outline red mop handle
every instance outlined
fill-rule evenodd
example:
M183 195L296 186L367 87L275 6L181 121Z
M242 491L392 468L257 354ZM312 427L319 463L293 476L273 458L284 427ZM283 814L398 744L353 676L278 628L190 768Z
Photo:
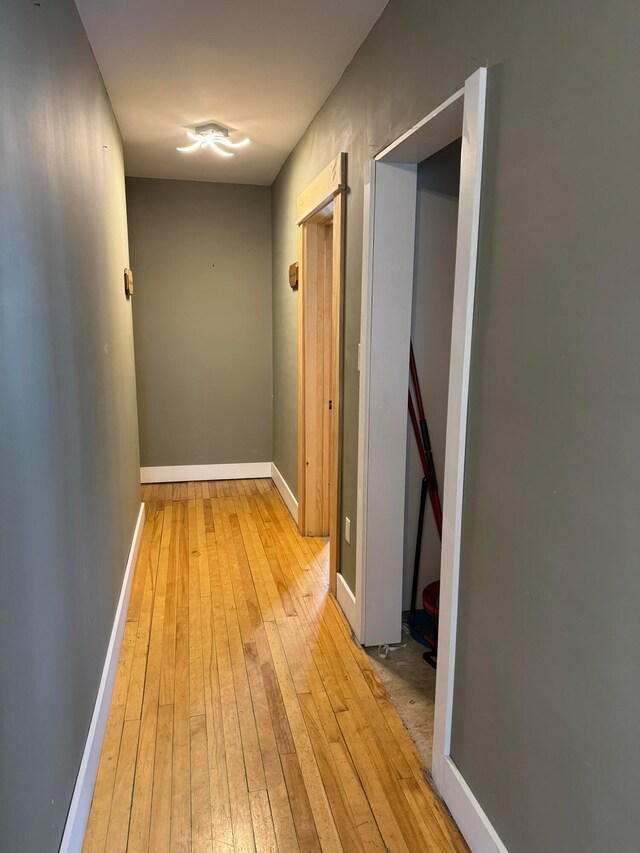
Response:
M421 421L426 420L424 410L420 386L417 370L412 342L410 344L410 369L411 377L415 391L418 411L418 415Z
M427 459L424 450L422 440L410 390L408 391L408 401L409 413L420 456L424 475L428 483L428 468Z
M421 457L424 456L426 464L425 476L427 477L429 495L440 539L442 539L442 510L428 429L422 399L420 386L412 343L410 342L410 371L416 397L420 421L419 425L420 439L416 436L421 452ZM409 391L410 407L410 412L413 407L411 399L411 395ZM412 422L416 419L414 410ZM414 432L417 426L414 422Z

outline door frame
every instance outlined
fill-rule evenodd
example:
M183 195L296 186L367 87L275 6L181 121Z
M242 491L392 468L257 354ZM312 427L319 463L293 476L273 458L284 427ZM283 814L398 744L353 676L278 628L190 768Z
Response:
M342 606L363 646L401 641L405 487L407 440L407 401L414 265L418 163L462 136L461 166L446 437L439 629L432 768L434 781L473 850L505 852L505 848L451 756L451 742L468 398L477 258L487 74L481 67L447 100L368 162L365 177L362 311L361 326L356 569L355 589Z
M342 419L342 363L343 341L344 262L346 167L346 153L342 152L334 158L297 198L298 254L298 516L298 526L302 535L314 534L309 527L306 502L307 448L308 439L307 398L304 366L307 352L307 330L310 320L307 302L310 289L317 285L317 266L309 263L306 254L307 242L305 233L307 224L329 204L333 204L332 269L332 330L331 369L333 393L332 400L333 415L330 428L330 492L329 496L330 588L335 595L339 568Z

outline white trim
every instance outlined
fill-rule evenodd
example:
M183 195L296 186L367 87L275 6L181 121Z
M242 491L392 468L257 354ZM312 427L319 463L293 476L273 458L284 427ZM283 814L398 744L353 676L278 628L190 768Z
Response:
M82 847L93 794L108 717L112 694L115 682L135 566L141 540L144 523L145 507L141 504L129 554L104 665L79 771L77 777L60 847L60 853L80 853Z
M441 779L438 788L465 839L474 853L508 853L507 849L464 778L450 756L446 756L443 762Z
M296 524L298 523L298 502L294 495L275 463L271 463L271 477L286 506L293 518Z
M140 469L141 483L180 482L186 482L210 480L243 479L262 479L271 477L271 462L260 462L256 463L234 463L145 467Z
M463 87L407 131L383 149L374 159L379 162L408 163L416 164L439 150L451 141L459 137L459 129L463 123L463 116L465 88Z
M462 520L471 348L477 259L486 90L486 69L480 69L465 83L465 96L453 310L451 353L449 381L444 482L444 501L439 612L438 657L434 726L433 757L433 775L437 786L442 782L444 758L450 755L453 703Z
M380 624L389 636L375 642L393 642L401 619L401 608L395 605L402 582L404 516L397 514L404 504L404 470L406 446L406 414L402 431L399 419L388 416L389 406L406 408L406 389L400 404L398 394L408 382L408 355L413 275L408 273L408 256L413 261L413 249L402 242L413 226L407 224L406 207L416 200L405 171L462 135L462 147L444 485L445 494L441 572L439 644L434 727L433 778L472 850L490 853L506 849L450 756L461 531L472 327L477 257L487 69L481 68L466 81L464 87L383 151L369 165L365 178L364 253L362 294L358 504L356 555L355 616L348 617L360 641L370 643ZM401 231L389 213L390 204L403 222Z
M339 571L336 576L337 581L336 590L336 599L349 623L352 627L356 619L356 615L358 610L355 596L346 582L342 574Z

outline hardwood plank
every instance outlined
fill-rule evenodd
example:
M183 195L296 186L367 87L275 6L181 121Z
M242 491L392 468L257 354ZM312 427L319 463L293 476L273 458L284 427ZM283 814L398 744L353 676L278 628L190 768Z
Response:
M163 518L156 519L155 512L152 516L146 513L137 565L133 580L127 616L127 620L137 622L139 618L148 574L146 570L150 570L151 574L155 574L155 565L150 564L150 554L154 544L158 545L162 527Z
M259 740L274 830L278 845L283 850L294 850L298 848L293 820L280 759L278 745L264 685L256 643L247 643L244 648L246 665ZM254 820L254 831L257 847L258 837Z
M256 527L269 569L269 576L266 580L266 585L274 614L275 620L280 623L288 616L297 615L288 586L284 577L281 560L274 536L265 523L260 512L261 501L257 506Z
M169 853L170 849L171 829L171 794L172 772L173 720L174 710L172 705L163 705L159 707L156 735L156 756L155 756L149 849L155 853Z
M206 726L205 716L191 716L190 721L191 792L192 853L210 853L212 846L212 823Z
M282 764L300 848L304 851L320 851L321 847L307 793L302 776L297 756L293 753L281 756Z
M206 542L207 536L205 529L205 539L207 551L208 596L201 596L205 708L209 762L210 798L212 813L212 831L214 841L229 846L233 845L233 836L223 720L216 648L216 639L211 598L210 559L218 559L214 543Z
M336 770L345 794L356 827L365 829L360 833L365 849L387 850L382 839L365 793L345 744L343 740L330 744Z
M252 600L253 606L259 608L259 613L252 614L252 625L256 627L266 619L272 621L275 617L272 606L271 593L268 584L270 573L267 559L262 546L253 516L253 505L246 495L245 498L238 501L236 507L239 526L247 559L250 584L245 587L245 593L250 597L252 585L254 596ZM245 574L245 584L248 579ZM281 619L285 618L282 612Z
M84 853L97 853L105 849L115 783L123 726L122 722L114 722L110 720L105 733L96 783L93 795L92 803L83 846Z
M457 850L462 851L466 850L466 844L460 843L461 839L451 836L438 821L433 821L433 812L418 783L415 779L403 779L400 784L406 801L409 805L416 823L425 838L429 839L430 849L441 851Z
M202 657L201 613L200 606L200 553L198 544L196 504L195 499L189 499L188 504L189 593L189 703L191 716L204 716L204 679Z
M349 803L339 779L335 763L328 743L323 734L321 723L311 694L306 694L299 697L311 743L337 830L343 848L347 851L363 849L360 838L357 832L352 832L356 826Z
M338 713L338 718L348 750L370 805L380 832L387 847L395 852L398 851L409 851L393 811L389 803L383 786L378 777L375 766L372 761L362 735L356 724L350 711Z
M189 563L188 524L187 502L177 501L173 505L175 514L178 520L177 527L176 557L177 561L176 594L176 605L177 611L183 610L188 612L189 600Z
M174 503L172 509L170 538L169 545L165 606L162 645L159 696L159 705L173 704L174 698L175 658L177 608L177 593L180 555L181 507L180 503Z
M265 623L265 628L292 733L295 746L317 831L323 850L342 850L334 820L313 751L302 713L288 668L276 625L272 623Z
M134 609L137 620L137 630L134 654L129 682L125 715L125 720L140 719L141 714L147 661L149 637L152 615L155 581L160 552L160 544L165 512L159 512L150 523L149 542L145 552L140 555L137 572L143 580L143 592ZM134 616L130 609L129 615Z
M253 638L242 585L240 581L230 516L224 513L222 521L229 560L221 568L231 665L237 712L242 741L242 745L248 791L266 789L266 782L251 699L244 656L243 637ZM227 509L234 507L232 503L227 505Z
M110 724L118 722L122 725L126 708L129 686L138 630L138 623L133 621L126 621L123 640L110 710Z
M128 851L135 853L148 850L151 814L155 754L163 628L164 622L166 579L168 566L172 508L170 504L164 511L165 518L163 524L160 552L156 582L145 679L134 787L129 830Z
M214 532L212 511L211 508L211 501L208 497L204 501L203 510L204 508L205 532L210 533Z
M278 846L277 845L267 790L261 790L259 791L253 791L249 793L256 849L260 853L277 853Z
M246 774L231 660L222 576L224 571L225 581L228 574L228 559L220 509L220 500L213 505L215 533L206 535L211 546L209 553L214 552L216 556L210 564L211 598L214 616L214 627L216 642L217 665L222 713L233 838L235 847L242 851L255 849L254 843Z
M250 566L247 545L243 536L237 511L243 506L239 498L234 504L237 512L229 518L235 549L237 566L244 595L244 599L251 629L259 627L263 622L254 579ZM243 638L245 642L250 640L253 630L247 630ZM253 544L251 538L247 537L251 551Z
M171 825L171 851L177 853L189 853L191 844L190 771L189 719L188 628L188 609L182 606L177 613L176 636L173 735L172 756Z
M127 846L133 784L135 771L138 740L140 725L139 720L126 720L123 725L122 737L120 746L107 835L105 849L109 851L125 850Z
M261 669L262 677L279 753L283 755L295 752L295 747L276 674L271 659L261 662Z

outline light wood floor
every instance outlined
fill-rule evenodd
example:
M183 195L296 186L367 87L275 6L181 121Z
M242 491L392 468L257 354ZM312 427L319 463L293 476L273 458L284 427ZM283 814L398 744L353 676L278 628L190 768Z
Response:
M468 849L446 812L425 781L419 757L394 708L374 674L366 654L353 642L345 619L327 589L328 547L322 540L301 537L270 480L143 486L147 519L134 579L119 667L83 851L283 851L443 851Z

